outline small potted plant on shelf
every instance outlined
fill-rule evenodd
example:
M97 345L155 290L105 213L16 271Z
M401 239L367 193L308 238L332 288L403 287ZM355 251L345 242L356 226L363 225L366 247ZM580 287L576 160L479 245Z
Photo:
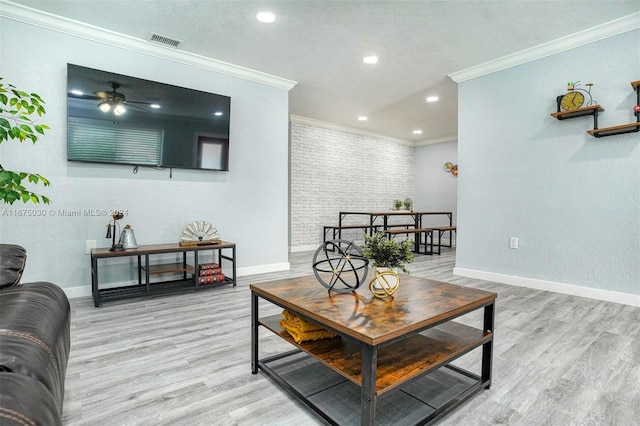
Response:
M371 265L375 270L375 277L370 283L369 287L373 294L377 297L383 298L393 296L399 285L400 278L395 270L400 269L405 273L410 274L405 265L414 262L414 255L411 249L413 244L412 240L406 240L399 242L392 239L388 239L383 232L378 232L370 236L365 234L365 241L363 253L364 257L371 260Z
M397 199L395 200L394 201L394 206L395 210L399 210L401 209L403 205L403 201L398 199Z

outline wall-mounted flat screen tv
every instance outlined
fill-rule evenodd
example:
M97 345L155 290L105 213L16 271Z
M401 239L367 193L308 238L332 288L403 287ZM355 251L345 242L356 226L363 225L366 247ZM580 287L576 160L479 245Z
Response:
M230 97L69 64L67 68L68 130L67 155L68 161L75 161L172 168L219 170L228 170L229 160Z

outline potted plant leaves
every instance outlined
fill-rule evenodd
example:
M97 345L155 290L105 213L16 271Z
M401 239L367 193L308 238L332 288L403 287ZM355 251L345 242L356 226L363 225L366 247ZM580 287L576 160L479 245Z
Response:
M388 239L383 232L378 232L370 236L365 234L365 240L363 256L371 261L371 265L375 271L375 277L370 283L369 288L376 297L384 298L393 296L398 287L400 282L400 278L397 273L397 269L401 269L404 273L410 274L405 265L414 262L414 255L412 251L413 242L409 240L398 242L392 239Z
M38 124L31 118L35 116L42 117L46 112L44 106L44 101L37 93L28 93L18 89L13 85L0 82L0 143L9 139L15 139L21 142L29 140L34 144L39 141L39 136L44 134L49 128L46 124ZM0 165L0 202L12 204L16 201L39 203L41 201L47 205L50 201L48 197L33 192L24 184L36 184L40 183L49 187L49 181L44 177L35 173L9 170Z

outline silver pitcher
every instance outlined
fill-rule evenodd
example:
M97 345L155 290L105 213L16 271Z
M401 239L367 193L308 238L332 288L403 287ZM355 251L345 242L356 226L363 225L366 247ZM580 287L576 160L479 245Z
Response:
M138 247L135 236L133 230L130 225L127 224L123 229L120 236L120 243L124 249L134 249Z

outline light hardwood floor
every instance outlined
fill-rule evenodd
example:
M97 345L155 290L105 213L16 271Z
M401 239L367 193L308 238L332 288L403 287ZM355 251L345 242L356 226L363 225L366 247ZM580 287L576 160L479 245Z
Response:
M107 303L97 310L89 298L72 299L71 350L66 381L64 424L68 426L85 425L317 425L324 424L262 374L252 375L250 369L250 283L310 274L313 252L290 254L291 271L241 277L236 288L228 286L193 293ZM640 308L454 276L454 250L444 248L442 256L419 256L409 268L414 275L497 292L493 386L473 398L441 421L440 425L589 425L630 426L640 424ZM260 357L287 348L287 344L276 336L260 331ZM261 304L261 314L276 313L278 308Z

